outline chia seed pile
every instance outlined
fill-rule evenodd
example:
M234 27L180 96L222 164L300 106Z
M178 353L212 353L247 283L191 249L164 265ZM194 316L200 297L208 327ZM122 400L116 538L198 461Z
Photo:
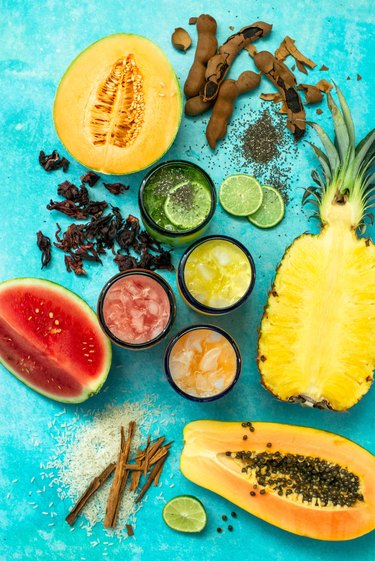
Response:
M313 457L291 454L282 454L278 451L257 453L253 451L242 451L234 453L230 452L226 454L243 462L242 472L247 473L254 470L257 483L253 485L254 490L260 487L268 487L277 492L279 496L296 494L302 497L302 502L314 503L315 505L324 507L330 505L344 507L351 507L358 501L364 501L363 496L360 492L360 482L359 477L340 465L329 462L318 457ZM266 494L265 489L260 489L259 494ZM256 496L256 491L250 491L250 496Z
M285 116L275 110L268 107L257 114L255 119L241 117L233 122L231 138L234 148L231 157L237 168L242 168L243 172L253 175L264 185L271 185L277 188L283 195L284 199L287 199L288 184L292 175L292 163L297 155L297 146L291 134L285 127ZM245 121L245 127L242 126Z

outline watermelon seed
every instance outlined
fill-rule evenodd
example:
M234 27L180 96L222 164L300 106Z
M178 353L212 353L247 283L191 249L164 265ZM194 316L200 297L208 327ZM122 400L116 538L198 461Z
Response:
M29 322L32 318L32 316L29 316L28 319Z
M56 320L54 321L55 325L59 325L59 320Z
M35 311L35 313L39 313L39 308L36 308Z
M53 312L49 312L49 316L52 320L53 316Z

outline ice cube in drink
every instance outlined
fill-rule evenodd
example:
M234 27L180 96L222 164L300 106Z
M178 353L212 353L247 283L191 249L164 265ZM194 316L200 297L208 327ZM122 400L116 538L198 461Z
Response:
M193 328L182 333L174 343L170 351L167 355L168 359L167 369L174 384L185 394L194 398L205 399L220 395L233 384L239 369L238 357L239 351L235 347L233 342L218 328L204 327L200 328Z
M102 309L103 318L107 328L115 338L122 342L132 345L139 345L150 342L158 337L166 327L171 315L171 305L167 292L160 282L147 274L134 273L119 277L109 288L105 294Z

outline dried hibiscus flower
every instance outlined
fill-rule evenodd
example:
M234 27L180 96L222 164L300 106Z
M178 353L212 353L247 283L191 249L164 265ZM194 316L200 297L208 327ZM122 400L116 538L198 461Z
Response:
M76 201L79 197L79 190L77 186L67 180L62 183L58 185L58 188L57 193L61 196L68 200Z
M87 275L87 273L83 266L83 262L81 257L74 255L65 255L65 263L67 272L71 272L72 271L78 276L82 276Z
M93 187L97 182L100 178L101 177L94 172L90 170L89 170L80 178L82 183L86 183L91 187Z
M46 155L44 151L40 151L39 158L39 162L43 169L48 172L56 170L62 168L65 173L69 166L69 161L64 157L60 157L57 151L53 149L53 151L50 155Z
M103 183L106 189L110 192L115 195L119 195L125 191L129 190L129 185L125 185L121 183Z
M41 260L42 264L42 269L45 267L50 263L51 259L51 242L50 238L46 236L40 231L38 231L36 235L37 235L37 245L40 250L41 250L42 254Z

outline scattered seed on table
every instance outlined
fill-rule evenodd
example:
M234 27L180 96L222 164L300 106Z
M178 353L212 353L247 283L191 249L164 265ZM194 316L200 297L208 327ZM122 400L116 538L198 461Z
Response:
M232 525L228 525L228 529L231 533L233 530L233 526Z
M226 515L222 515L222 519L223 521L227 521L227 516Z
M237 516L236 512L232 511L234 512L231 512L231 516L234 518L238 517Z
M222 533L223 531L223 529L219 527L218 526L217 531L218 533Z

